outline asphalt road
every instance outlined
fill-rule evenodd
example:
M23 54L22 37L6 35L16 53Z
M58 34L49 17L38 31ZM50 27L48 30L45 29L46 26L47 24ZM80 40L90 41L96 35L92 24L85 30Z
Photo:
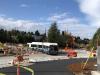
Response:
M86 60L86 58L75 58L71 59L62 60L50 61L42 62L34 63L33 65L27 66L33 69L35 73L35 75L75 75L68 69L68 65L75 63L81 63L81 62ZM12 66L13 67L4 68L0 69L0 72L5 73L7 75L16 75L16 67ZM33 75L31 73L21 68L21 75ZM90 59L89 62L96 62L96 59Z

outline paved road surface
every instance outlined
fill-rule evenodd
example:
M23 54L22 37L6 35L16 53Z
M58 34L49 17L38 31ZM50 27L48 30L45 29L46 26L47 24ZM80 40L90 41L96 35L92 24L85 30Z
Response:
M44 61L49 61L63 59L68 59L67 54L65 53L58 54L57 56L53 56L45 54L39 53L35 53L37 54L31 54L28 56L24 56L24 58L29 58L29 61L35 61L33 62ZM5 57L0 57L0 68L10 66L12 65L8 64L9 62L10 64L15 57L13 56L3 56ZM75 50L79 53L78 54L76 58L87 58L88 56L87 51L83 50Z
M77 63L81 63L81 62L86 60L86 58L76 58L72 59L60 60L53 61L49 61L43 62L34 63L33 65L29 66L30 68L34 69L35 73L35 75L74 75L70 70L69 72L68 65L70 64ZM16 75L16 67L13 66L13 67L4 68L0 69L0 72L5 73L7 75ZM31 73L27 72L29 71L23 70L21 67L21 75L31 75ZM96 61L96 59L91 59L88 61Z

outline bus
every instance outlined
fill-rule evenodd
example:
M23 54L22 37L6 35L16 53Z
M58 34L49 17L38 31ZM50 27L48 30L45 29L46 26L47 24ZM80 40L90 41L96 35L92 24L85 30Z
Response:
M58 54L58 44L56 43L43 42L34 42L30 43L27 43L29 47L30 48L37 51L40 51L47 54L54 55Z

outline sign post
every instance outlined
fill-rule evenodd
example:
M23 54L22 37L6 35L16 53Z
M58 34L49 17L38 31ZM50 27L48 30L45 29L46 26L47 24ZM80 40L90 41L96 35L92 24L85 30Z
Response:
M20 75L20 64L18 62L17 69L17 75Z

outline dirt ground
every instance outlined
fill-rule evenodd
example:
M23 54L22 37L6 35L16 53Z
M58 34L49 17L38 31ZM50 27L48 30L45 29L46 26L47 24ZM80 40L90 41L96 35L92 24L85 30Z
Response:
M84 63L77 63L69 65L68 67L70 70L71 71L76 75L91 75L91 71L96 70L97 69L93 66L97 63L95 62L88 62L84 68L83 70Z

